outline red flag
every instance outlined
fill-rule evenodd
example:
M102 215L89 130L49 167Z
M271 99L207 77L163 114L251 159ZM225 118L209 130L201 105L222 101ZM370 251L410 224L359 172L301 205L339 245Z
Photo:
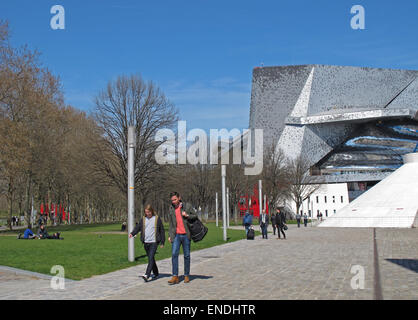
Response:
M41 203L40 210L41 214L44 214L44 205L45 204Z

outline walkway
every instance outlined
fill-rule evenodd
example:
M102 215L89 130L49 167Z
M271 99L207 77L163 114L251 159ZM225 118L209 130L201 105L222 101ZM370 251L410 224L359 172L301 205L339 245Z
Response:
M191 282L170 286L167 283L171 275L171 258L157 262L161 275L159 279L146 283L137 276L145 271L146 265L141 265L79 281L66 281L65 290L52 290L49 285L49 280L44 279L24 278L35 275L17 275L13 272L0 269L0 299L188 299L363 299L372 299L382 297L386 299L418 299L418 229L376 229L376 255L373 229L365 228L335 228L297 227L291 224L287 233L287 240L278 240L270 234L268 240L258 237L253 241L243 240L208 249L192 252ZM364 270L364 288L362 288L361 274ZM183 269L182 257L180 257L180 273Z

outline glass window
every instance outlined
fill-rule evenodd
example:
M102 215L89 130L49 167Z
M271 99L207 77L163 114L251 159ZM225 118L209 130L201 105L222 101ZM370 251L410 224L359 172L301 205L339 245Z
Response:
M343 196L341 196L341 203L345 202L343 200Z
M327 196L324 196L324 200L326 204L327 202Z

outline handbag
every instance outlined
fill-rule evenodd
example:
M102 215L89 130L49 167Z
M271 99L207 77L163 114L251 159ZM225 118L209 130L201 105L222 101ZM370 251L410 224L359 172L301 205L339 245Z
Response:
M288 228L286 224L284 224L283 227L284 230L288 230Z
M189 228L191 236L191 239L195 242L201 241L204 238L208 231L208 228L197 218L191 221L187 221Z

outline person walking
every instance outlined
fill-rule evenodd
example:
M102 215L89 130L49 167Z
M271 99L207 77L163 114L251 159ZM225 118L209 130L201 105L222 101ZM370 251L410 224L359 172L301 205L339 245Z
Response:
M308 217L306 213L303 215L304 222L304 226L307 227L308 219Z
M264 239L268 239L267 235L267 231L269 222L269 218L265 211L266 210L263 210L261 215L259 219L260 226L262 233L262 238Z
M296 217L298 228L300 228L301 216L299 213L296 213Z
M158 278L159 272L155 259L155 255L159 244L161 249L164 247L165 239L165 232L163 224L160 218L157 216L155 211L149 203L144 209L145 215L136 226L135 228L129 235L130 238L135 237L141 231L141 240L144 245L145 250L148 257L148 264L145 273L141 276L146 283L150 280ZM151 277L151 270L153 273L153 277Z
M283 235L284 239L286 239L286 236L284 232L284 226L286 222L285 215L279 208L276 208L276 223L277 227L278 237L277 239L281 239L280 235L280 231Z
M271 215L271 222L273 230L273 235L277 234L276 233L276 216L273 212Z
M179 283L178 270L178 259L180 248L182 245L184 256L184 283L189 283L190 279L189 277L190 273L190 252L191 236L189 226L187 221L197 219L197 215L190 204L182 202L181 198L178 192L170 193L171 206L169 210L169 241L172 245L172 278L167 282L171 285Z
M248 234L248 232L252 224L252 219L253 217L248 210L247 210L244 216L243 220L243 224L245 228L246 234L247 236Z

